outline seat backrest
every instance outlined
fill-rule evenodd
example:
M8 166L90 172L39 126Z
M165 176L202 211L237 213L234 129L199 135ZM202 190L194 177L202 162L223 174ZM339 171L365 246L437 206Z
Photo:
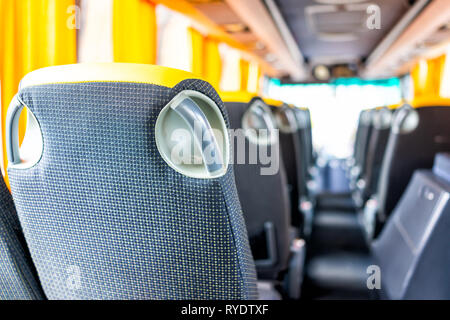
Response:
M383 223L392 211L400 198L412 176L413 172L418 169L430 169L433 165L434 158L437 153L450 151L450 128L448 119L450 119L450 101L443 101L428 104L424 102L415 108L405 105L396 110L393 121L380 175L377 194L379 209L379 218ZM448 106L444 105L448 102Z
M22 80L19 92L9 109L7 125L13 134L17 111L25 105L38 128L43 142L40 155L33 164L19 159L15 135L7 137L10 162L8 170L14 199L22 226L46 296L51 299L237 299L256 298L256 274L234 180L233 168L229 164L230 145L227 131L228 119L222 102L212 86L189 73L159 66L130 64L81 64L47 68L30 73ZM211 163L206 157L207 148L221 160ZM224 134L220 142L218 133Z
M0 300L13 300L44 299L43 293L38 281L36 272L32 263L31 258L24 240L22 231L11 195L2 177L0 180Z
M436 161L433 170L419 170L415 172L404 193L379 237L372 245L372 250L375 261L381 271L381 288L383 298L396 299L450 299L450 276L449 272L450 264L449 236L450 232L450 179L441 168L450 166L450 156L441 155Z
M307 182L310 178L309 169L312 164L312 160L309 155L310 153L309 148L310 148L308 135L309 127L309 118L307 113L305 110L298 108L293 108L297 121L297 141L296 145L299 148L296 148L297 158L301 159L300 164L298 161L297 167L299 186L298 186L300 197L306 197L309 195L307 186Z
M373 110L364 110L360 115L355 144L355 167L359 170L358 178L363 172L366 160L367 151L369 143L372 130L372 122Z
M280 139L280 150L286 172L289 187L291 203L291 219L292 225L301 228L302 226L301 216L299 213L299 208L301 195L300 188L302 188L303 179L300 173L301 166L305 165L301 147L302 146L298 132L297 133L298 127L297 120L294 109L285 104L280 107L270 106L276 121Z
M313 151L312 130L312 123L310 110L307 108L302 108L301 110L303 111L306 118L306 136L307 150L308 164L308 168L311 168L314 164L315 161Z
M366 182L362 192L362 198L364 202L372 195L376 193L378 184L378 179L380 172L382 163L388 140L392 121L392 110L386 107L374 111L372 122L373 128L368 147L363 179Z
M436 156L435 161L433 168L433 173L437 176L443 179L449 183L450 183L450 153L441 153Z
M261 144L249 138L245 131L240 137L236 132L237 137L234 143L234 166L237 188L246 222L253 254L255 259L258 274L259 278L275 279L281 271L287 268L290 246L290 207L289 192L287 186L287 179L282 157L279 151L279 144L278 137L268 145ZM246 115L251 114L255 108L260 108L265 114L270 116L269 121L273 121L270 111L261 99L255 98L249 102L235 100L229 92L225 100L225 105L229 113L231 128L237 130L249 127L245 123ZM266 166L259 161L255 163L248 163L250 149L259 154L261 148L268 148L268 152L274 155L273 161L278 161L279 170L274 174L266 175L262 174L261 169ZM243 164L238 161L238 140L244 141L244 148L247 160ZM274 257L270 247L271 241L276 247L276 256Z
M361 131L363 122L362 121L363 116L366 111L367 110L364 110L360 112L358 119L357 127L355 135L354 143L353 148L353 159L355 162L356 165L356 160L359 156L358 152L359 152L358 148L361 138Z

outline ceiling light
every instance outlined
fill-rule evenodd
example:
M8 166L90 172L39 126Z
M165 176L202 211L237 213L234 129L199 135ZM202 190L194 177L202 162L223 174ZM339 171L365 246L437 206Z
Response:
M322 81L328 81L330 78L330 70L324 65L318 65L313 68L313 75L317 80Z

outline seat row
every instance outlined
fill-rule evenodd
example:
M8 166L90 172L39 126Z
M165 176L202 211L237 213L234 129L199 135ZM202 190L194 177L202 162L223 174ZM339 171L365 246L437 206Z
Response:
M271 141L272 132L282 125L298 148L294 156L295 165L289 170L297 170L299 160L311 166L312 157L309 111L241 93L217 93L209 84L189 73L157 66L122 64L79 64L41 69L26 75L9 108L6 123L6 146L8 153L8 175L12 197L3 183L1 219L2 235L0 295L4 299L210 299L299 298L305 252L302 236L299 186L306 181L307 170L287 176L278 137ZM262 148L266 145L276 170L268 174L261 174L267 163L239 163L230 129L245 129L245 148ZM19 117L24 109L27 113L28 122L23 142L19 136ZM269 129L269 136L260 135L257 129Z
M445 99L422 99L409 104L403 104L363 111L360 115L355 144L354 155L349 162L348 175L350 182L351 193L334 195L330 194L320 195L317 200L312 239L312 255L308 258L307 281L314 287L326 288L325 292L331 292L336 289L351 288L359 287L360 292L369 297L365 281L367 277L364 270L370 265L374 241L378 241L381 232L394 223L391 217L395 211L402 212L407 205L406 201L400 202L401 197L408 197L408 201L415 203L412 196L404 194L416 170L431 170L436 154L450 152L450 129L447 123L450 116L450 101ZM344 270L352 270L350 277ZM389 244L395 248L394 243Z
M349 171L354 187L350 196L316 195L310 184L316 177L309 110L242 92L217 92L207 83L191 74L163 67L121 64L81 64L43 69L27 75L9 109L6 123L9 178L12 198L5 186L1 225L5 230L3 239L0 290L1 298L96 299L299 299L303 288L336 284L351 288L352 277L342 280L340 267L354 260L344 259L331 249L353 249L355 238L346 239L356 222L358 234L356 242L362 242L365 253L362 265L366 268L376 257L384 269L397 270L389 262L385 240L372 250L371 242L376 229L383 230L385 239L391 238L388 218L383 218L384 202L373 197L374 186L399 179L392 167L398 168L412 140L419 147L427 145L424 150L432 163L435 154L449 149L445 121L441 119L449 109L440 101L438 106L400 107L393 116L385 107L370 112L370 121L361 115L355 147L353 166ZM18 120L23 109L27 109L28 119L26 134L19 148ZM430 168L432 164L413 160L408 169ZM446 169L446 157L442 156L435 170L440 176ZM387 298L410 297L392 292L385 293ZM339 223L346 214L351 224ZM433 122L437 128L427 128Z

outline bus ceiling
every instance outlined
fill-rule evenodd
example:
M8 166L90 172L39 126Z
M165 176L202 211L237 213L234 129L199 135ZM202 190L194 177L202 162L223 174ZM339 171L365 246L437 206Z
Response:
M342 77L383 78L402 75L409 72L418 59L424 56L443 54L450 37L450 7L447 0L374 0L369 2L364 0L307 0L303 1L291 0L189 0L184 2L193 7L197 18L201 16L226 32L226 36L239 43L249 52L267 63L272 69L266 74L292 82L317 82ZM175 9L181 9L175 4L181 1L157 1ZM184 5L181 11L187 11Z

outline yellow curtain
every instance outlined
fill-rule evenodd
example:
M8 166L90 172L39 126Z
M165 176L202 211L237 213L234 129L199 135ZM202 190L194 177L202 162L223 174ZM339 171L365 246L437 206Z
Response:
M24 75L36 69L53 65L76 63L76 19L77 10L75 6L75 0L0 0L0 66L1 100L2 148L3 156L2 171L5 176L7 164L4 127L7 109L12 98L17 91L20 80ZM19 131L20 137L23 138L26 118L21 116Z
M208 81L214 88L219 89L222 73L222 62L219 50L219 44L217 40L206 37L204 47L204 56L203 75L204 79Z
M450 47L449 45L449 50L447 54L445 56L445 60L443 68L442 81L440 87L440 95L445 98L450 98Z
M241 78L240 83L240 90L243 91L247 91L248 89L249 69L249 62L243 59L241 59L240 62L240 74Z
M241 85L241 57L239 52L225 45L222 52L223 56L222 64L223 63L221 79L220 84L220 91L240 91Z
M443 79L445 63L445 55L439 57L427 60L422 60L417 63L412 70L411 73L414 85L414 99L429 97L431 98L440 96L440 90Z
M190 56L191 72L199 76L203 76L204 66L205 40L203 35L199 32L189 26L188 31L189 41L191 48L190 52Z
M139 63L148 64L156 64L157 44L157 31L155 5L148 0L114 0L113 7L113 53L115 62Z
M440 87L443 79L445 63L445 55L441 56L428 61L427 87L427 96L440 97Z
M249 65L248 78L247 91L254 94L259 94L260 92L260 87L261 69L258 63L252 61Z
M428 64L427 64L426 60L420 60L413 68L411 72L411 76L413 81L414 91L414 97L416 98L424 95L425 91L427 74L428 74Z

